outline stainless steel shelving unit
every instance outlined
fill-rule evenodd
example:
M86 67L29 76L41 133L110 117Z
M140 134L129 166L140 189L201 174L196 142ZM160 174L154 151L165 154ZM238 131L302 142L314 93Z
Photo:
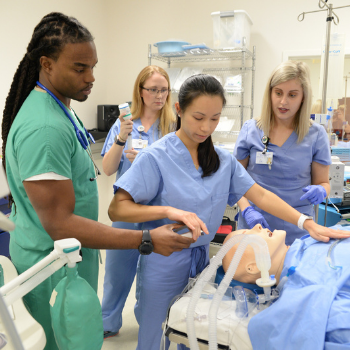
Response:
M152 46L149 44L148 57L148 62L150 66L153 60L159 61L167 64L168 69L173 66L180 67L184 67L184 63L194 67L198 66L203 67L203 73L215 75L223 84L228 76L237 75L241 75L241 91L235 92L226 91L227 104L222 113L229 118L233 118L239 122L234 125L231 130L218 132L214 132L213 139L219 138L222 141L235 141L239 131L246 120L253 117L254 101L255 68L256 52L255 45L252 52L245 47L232 49L231 48L218 50L214 49L195 49L167 54L152 53ZM173 90L174 93L178 92Z

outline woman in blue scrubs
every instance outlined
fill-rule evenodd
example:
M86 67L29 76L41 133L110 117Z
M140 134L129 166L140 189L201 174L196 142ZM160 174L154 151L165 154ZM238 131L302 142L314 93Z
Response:
M175 116L171 104L170 83L168 75L165 70L157 66L146 66L139 74L134 84L133 99L131 108L132 120L124 120L122 114L110 130L101 153L103 157L103 170L109 176L117 172L116 180L128 170L139 151L156 141L162 136L175 129ZM104 328L104 337L108 338L117 335L122 325L122 312L136 273L136 268L139 255L138 250L106 250L106 258L103 299L102 303L102 309ZM137 224L123 222L113 222L112 227L136 230ZM132 133L133 143L133 149L129 150L127 141L128 133Z
M159 350L162 333L162 323L166 317L167 309L173 297L182 292L190 277L194 277L203 270L209 261L209 245L221 223L226 206L235 204L243 195L274 215L294 224L303 219L303 224L312 236L320 240L329 240L328 236L337 237L345 237L342 233L317 225L313 220L309 220L276 196L255 183L239 162L226 150L214 146L210 136L219 122L222 109L226 102L223 87L214 77L207 75L196 75L187 79L180 88L179 101L175 105L178 116L178 130L167 135L154 144L140 152L128 172L118 179L115 185L116 193L109 207L109 214L112 221L144 222L142 227L146 243L146 251L142 250L137 269L137 282L135 314L140 327L138 337L138 350ZM151 242L147 237L147 230L160 225L175 222L182 222L191 230L195 242L188 248L165 257L152 253Z
M281 64L274 70L267 84L264 96L262 113L259 119L247 121L243 126L236 142L234 154L237 159L247 170L256 183L274 193L298 211L308 216L314 216L313 205L321 203L330 191L328 174L331 161L329 141L324 127L310 121L310 114L312 94L308 66L302 62L289 61ZM292 244L295 239L307 234L307 232L263 210L243 197L238 203L240 210L238 221L238 229L251 228L260 223L264 228L283 230L287 232L286 244Z

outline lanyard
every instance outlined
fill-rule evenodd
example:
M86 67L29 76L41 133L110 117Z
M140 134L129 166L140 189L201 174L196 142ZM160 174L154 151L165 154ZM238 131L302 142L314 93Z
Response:
M265 154L267 152L267 148L269 141L269 137L265 135L262 138L262 142L264 146L264 151L263 149L262 154Z
M94 178L90 178L90 182L96 180L98 175L102 175L101 174L92 157L92 155L88 147L89 145L89 141L90 139L92 143L96 143L92 135L85 128L79 120L80 125L84 128L85 135L80 129L79 129L69 113L65 105L48 89L38 81L36 82L39 87L44 90L57 102L60 107L64 112L72 124L75 130L78 140L81 145L87 152L90 158L93 163L95 169L95 173L96 177Z

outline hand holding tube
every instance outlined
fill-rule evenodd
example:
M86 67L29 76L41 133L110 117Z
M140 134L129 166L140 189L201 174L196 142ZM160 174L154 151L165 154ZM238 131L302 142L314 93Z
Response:
M321 203L327 195L325 188L321 185L309 185L302 189L305 193L301 198L300 196L300 200L304 200L306 199L312 204L316 205Z
M191 244L195 242L193 238L184 237L173 231L174 228L178 228L182 226L178 224L169 224L167 225L161 226L157 228L150 231L153 245L154 245L154 252L162 255L167 256L171 255L173 252L188 248Z
M167 214L168 219L174 221L183 223L186 226L192 231L193 237L195 241L202 235L202 230L205 234L209 234L209 232L207 228L205 223L194 213L186 211L171 207L168 207Z
M124 120L123 115L125 115L125 113L119 116L120 124L120 130L119 134L123 141L126 141L128 137L129 133L132 133L133 123L131 119L127 120Z
M265 228L269 229L271 232L271 229L265 219L262 214L255 210L252 206L249 206L242 211L242 216L245 220L248 225L251 229L257 224L261 224L262 227Z

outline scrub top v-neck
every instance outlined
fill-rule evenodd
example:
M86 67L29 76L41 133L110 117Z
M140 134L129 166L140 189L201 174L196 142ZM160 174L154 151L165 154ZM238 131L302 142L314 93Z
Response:
M255 181L257 183L266 189L274 193L298 211L307 215L314 215L313 205L307 200L300 201L300 197L305 193L301 189L311 184L311 171L312 161L325 165L331 164L328 136L322 126L315 123L310 126L308 133L300 143L297 142L298 136L294 131L281 147L273 144L269 143L267 148L269 152L273 152L273 161L270 170L268 164L256 164L256 153L264 151L264 146L262 142L263 131L257 127L255 120L249 120L243 126L237 139L234 152L235 156L239 161L249 157L249 161L247 167L247 171ZM307 231L301 230L295 226L271 215L251 204L256 210L262 213L272 230L277 229L287 231L286 243L291 244L295 239L307 234ZM249 228L240 213L238 223L238 229Z

